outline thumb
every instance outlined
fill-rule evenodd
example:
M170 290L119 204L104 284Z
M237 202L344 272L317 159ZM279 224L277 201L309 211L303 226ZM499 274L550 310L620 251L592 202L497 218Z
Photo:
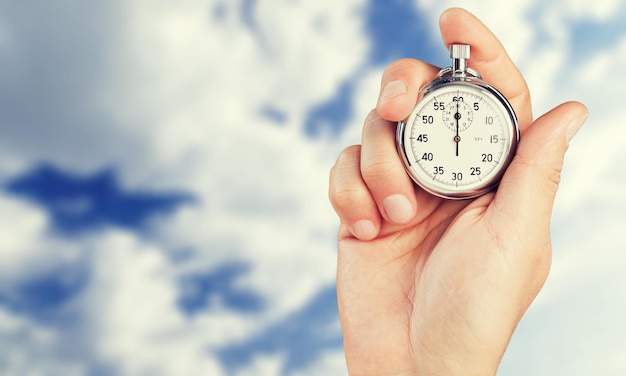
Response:
M501 213L509 218L517 218L524 223L532 223L536 226L548 228L554 201L558 187L565 154L571 139L587 118L587 109L583 104L576 102L569 102L560 105L536 120L523 134L514 158L503 177L495 197L494 203Z

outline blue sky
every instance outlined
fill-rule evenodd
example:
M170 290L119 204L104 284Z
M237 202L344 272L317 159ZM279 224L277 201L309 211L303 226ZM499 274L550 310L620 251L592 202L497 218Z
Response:
M553 220L554 265L546 286L520 324L499 370L501 375L623 375L626 371L626 303L626 266L624 222L626 173L617 161L626 159L620 136L623 108L619 101L626 78L618 68L626 58L626 6L617 0L538 1L386 1L368 0L329 1L187 0L177 3L115 0L96 4L78 2L0 2L0 354L0 374L93 375L346 375L334 288L337 221L326 198L328 171L340 149L359 142L361 122L376 100L382 69L397 57L415 57L439 65L447 64L447 52L440 40L437 21L443 8L462 5L477 15L497 34L528 80L536 116L565 100L581 100L589 106L591 118L570 146Z

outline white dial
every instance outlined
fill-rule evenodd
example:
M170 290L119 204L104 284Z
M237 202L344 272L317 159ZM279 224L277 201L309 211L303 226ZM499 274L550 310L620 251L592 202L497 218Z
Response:
M413 179L422 187L434 194L450 198L462 198L475 197L493 188L498 183L514 152L518 136L515 118L504 99L491 88L463 81L442 85L426 92L402 126L401 144L407 170Z

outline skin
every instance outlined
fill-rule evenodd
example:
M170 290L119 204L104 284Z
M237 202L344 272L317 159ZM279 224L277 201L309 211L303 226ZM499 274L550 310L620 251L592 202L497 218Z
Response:
M363 128L362 144L346 148L339 156L330 174L329 198L340 219L337 280L338 305L348 371L352 375L493 375L519 321L546 281L551 261L550 219L564 157L570 140L588 116L585 106L575 101L561 104L533 122L529 92L525 81L497 38L474 15L454 7L441 14L440 27L444 44L461 43L472 45L470 67L482 73L484 79L496 85L512 104L519 119L522 136L516 155L504 176L498 190L473 200L451 201L432 196L415 186L406 173L395 149L395 122L406 118L414 105L419 89L437 75L438 68L417 60L401 59L389 65L383 75L377 108L368 115Z

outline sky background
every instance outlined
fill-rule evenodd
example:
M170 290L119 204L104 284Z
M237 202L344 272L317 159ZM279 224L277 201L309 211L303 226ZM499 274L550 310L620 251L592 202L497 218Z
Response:
M501 40L529 83L536 116L566 100L580 100L590 108L589 120L570 145L553 219L554 264L547 284L518 327L499 370L500 375L626 375L626 238L625 223L626 159L623 94L626 83L626 3L618 0L406 1L202 0L18 1L0 0L0 375L346 375L334 286L337 220L327 199L328 172L340 150L359 141L362 122L376 101L382 69L398 57L414 57L442 66L448 64L447 52L440 39L437 21L444 8L462 5L482 19Z

